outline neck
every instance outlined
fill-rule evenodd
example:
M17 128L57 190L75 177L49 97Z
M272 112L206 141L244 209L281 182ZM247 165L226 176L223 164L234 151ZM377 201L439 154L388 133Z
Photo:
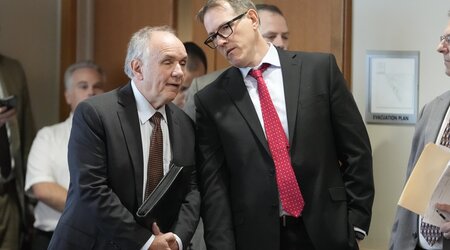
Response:
M256 45L257 46L254 46L254 58L249 66L250 67L254 67L260 64L263 58L267 53L269 49L269 45L261 36L261 39L259 39Z

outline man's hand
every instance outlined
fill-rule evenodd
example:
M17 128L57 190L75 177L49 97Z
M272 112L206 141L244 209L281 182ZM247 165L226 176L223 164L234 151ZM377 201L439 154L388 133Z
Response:
M176 240L175 235L171 232L163 234L160 230L156 223L153 223L152 228L153 233L155 237L155 238L150 247L149 250L178 250L178 244Z
M443 234L443 235L446 239L450 239L450 218L447 217L445 222L440 226L440 230ZM438 209L440 211L445 212L445 214L450 214L450 205L448 204L438 204L440 203L436 204L436 209Z
M4 125L7 122L13 118L16 114L16 109L14 108L8 110L7 107L2 106L1 108L0 106L0 127Z

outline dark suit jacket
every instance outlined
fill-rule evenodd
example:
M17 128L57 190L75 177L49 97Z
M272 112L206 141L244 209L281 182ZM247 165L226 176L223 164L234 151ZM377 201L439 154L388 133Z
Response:
M105 94L93 97L79 104L74 114L72 131L69 143L69 153L68 157L71 182L69 188L66 206L55 231L49 249L140 249L151 236L151 230L140 226L135 219L135 214L138 208L142 204L143 188L143 156L140 130L136 104L130 83L123 87ZM195 144L193 123L187 115L173 104L169 103L166 107L167 117L173 158L173 162L179 165L190 167L184 169L183 173L191 182L187 182L185 199L178 204L173 204L174 207L181 206L179 210L168 209L166 220L174 220L171 230L179 236L184 246L188 245L198 221L200 202L196 181L195 160Z
M365 127L352 95L349 91L332 55L315 53L289 52L278 50L282 69L288 124L291 161L305 201L305 205L302 215L308 233L316 249L348 250L355 248L354 226L368 231L371 218L371 211L374 195L371 148ZM263 131L239 70L233 67L226 71L214 82L196 94L197 120L197 139L199 146L199 157L200 189L202 196L202 217L204 221L205 239L208 249L245 249L274 250L279 249L280 214L279 207L279 196L276 182L274 165Z
M407 168L406 179L408 179L416 163L426 144L431 143L435 143L436 139L450 103L450 91L448 91L424 106L419 116L419 119L415 127L415 132L412 143L410 156ZM389 247L390 250L414 250L418 242L419 233L418 222L419 216L416 214L408 210L401 207L398 207L393 226ZM443 250L450 250L450 240L444 239Z

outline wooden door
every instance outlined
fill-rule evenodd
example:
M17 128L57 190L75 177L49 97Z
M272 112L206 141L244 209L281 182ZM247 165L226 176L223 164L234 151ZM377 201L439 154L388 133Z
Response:
M176 19L177 15L176 0L132 0L128 1L118 0L95 0L95 24L94 47L94 60L104 68L107 75L107 90L112 89L124 84L129 80L123 70L127 47L129 41L133 33L145 26L153 26L168 25L176 29Z

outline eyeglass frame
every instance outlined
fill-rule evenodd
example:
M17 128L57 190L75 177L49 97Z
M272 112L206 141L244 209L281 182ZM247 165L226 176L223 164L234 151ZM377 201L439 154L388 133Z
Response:
M441 44L444 40L447 44L450 44L450 34L446 34L448 35L441 35L440 38L440 42Z
M213 49L217 48L218 44L217 46L214 42L218 36L223 37L221 38L225 39L232 35L234 31L232 27L232 24L243 17L247 14L247 11L235 17L229 21L219 26L218 30L213 34L209 36L208 37L204 42L204 44L208 46L209 48ZM226 35L220 34L219 31L226 27L227 27L231 30L230 34ZM209 45L212 44L213 46Z

